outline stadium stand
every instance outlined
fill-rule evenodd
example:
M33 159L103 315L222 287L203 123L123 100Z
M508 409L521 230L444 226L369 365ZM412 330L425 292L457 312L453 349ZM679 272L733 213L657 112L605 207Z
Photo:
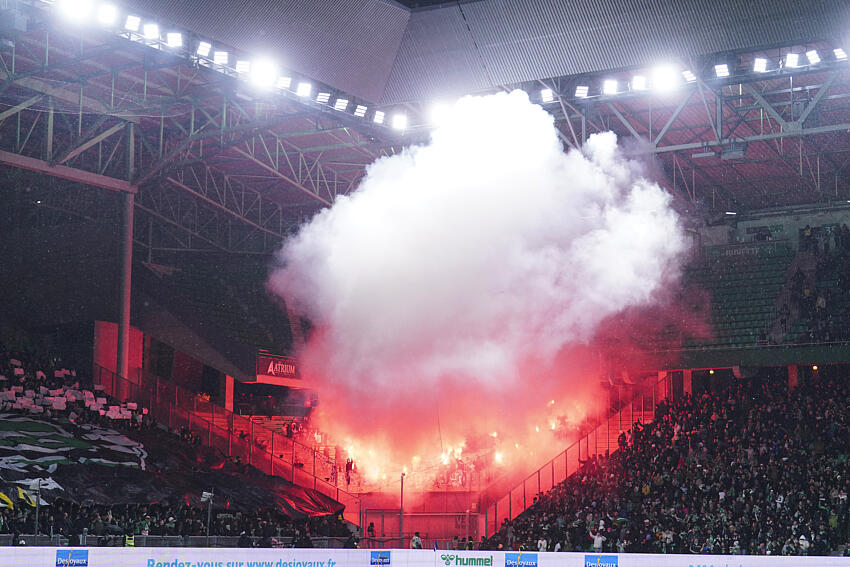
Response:
M56 366L59 359L0 349L0 479L0 544L77 543L88 545L125 545L125 537L133 538L134 545L342 547L352 535L340 514L342 507L326 497L269 477L211 448L201 448L200 438L187 428L170 432L155 421L148 408L110 398L89 376ZM208 507L200 498L204 491L213 493L213 504ZM41 507L36 532L36 499Z
M767 342L767 335L775 313L774 305L785 280L785 272L795 255L794 250L788 242L781 241L742 246L714 247L706 249L704 257L687 268L685 283L701 287L711 294L711 319L713 331L710 339L691 339L685 343L686 347L718 347L735 348Z
M619 448L607 456L593 457L583 462L579 471L547 493L538 495L534 504L514 521L505 520L500 531L485 544L494 549L533 549L613 552L808 555L842 553L848 538L848 445L850 426L848 374L844 368L829 377L817 376L803 388L790 391L773 383L756 380L737 382L720 391L658 403L652 423L638 423L619 439Z

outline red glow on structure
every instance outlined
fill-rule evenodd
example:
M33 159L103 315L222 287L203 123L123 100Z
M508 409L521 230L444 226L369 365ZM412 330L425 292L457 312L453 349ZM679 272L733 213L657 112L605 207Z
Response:
M666 361L656 353L678 348L685 337L707 337L710 333L705 317L709 313L706 295L695 292L687 298L660 299L651 306L630 308L603 321L590 344L574 344L563 347L552 362L525 358L519 375L494 382L485 377L462 375L444 375L435 387L421 388L417 377L411 374L403 353L389 358L399 377L397 384L379 384L366 375L358 381L336 379L325 367L327 343L323 339L326 331L316 329L301 361L320 392L322 403L312 414L315 426L328 434L357 463L358 472L371 489L397 485L400 472L407 472L406 487L427 489L445 487L449 477L456 479L477 475L482 487L501 475L525 473L540 466L580 436L601 412L606 409L608 376L631 376L659 368Z

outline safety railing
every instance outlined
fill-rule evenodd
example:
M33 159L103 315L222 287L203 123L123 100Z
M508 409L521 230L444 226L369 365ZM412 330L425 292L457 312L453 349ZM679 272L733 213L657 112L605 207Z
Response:
M640 421L645 424L654 419L655 406L660 400L670 397L672 383L669 376L664 376L644 389L617 411L583 437L574 442L552 459L505 492L499 491L500 497L494 499L495 487L489 488L482 496L484 535L488 537L498 530L502 521L514 518L530 506L540 494L545 493L578 471L583 462L594 456L614 453L619 448L619 435L629 430L635 422Z
M147 409L155 420L173 430L187 429L203 443L258 469L266 474L280 476L299 486L311 488L336 500L345 506L344 518L353 523L358 523L360 502L357 497L338 486L340 476L336 470L337 464L315 450L248 417L241 416L217 405L184 388L150 373L140 372L136 381L125 379L111 371L94 364L94 383L102 385L105 393L121 401L134 402Z

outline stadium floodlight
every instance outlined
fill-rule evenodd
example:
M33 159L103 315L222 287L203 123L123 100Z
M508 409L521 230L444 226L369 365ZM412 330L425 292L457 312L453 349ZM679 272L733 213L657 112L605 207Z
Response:
M786 67L794 68L798 66L799 60L799 54L790 52L786 56L785 63Z
M401 130L402 131L406 129L408 120L406 115L402 114L394 114L392 121L392 127L397 130Z
M767 59L765 58L758 57L754 59L753 66L753 71L757 73L763 73L767 71Z
M218 65L222 65L223 66L228 64L229 60L229 53L226 51L215 51L214 53L213 62Z
M685 79L688 82L692 82L696 81L696 77L694 73L690 70L683 70L682 75Z
M158 40L160 37L159 26L155 23L149 23L144 25L143 32L144 37L149 40Z
M618 81L613 79L608 79L603 82L603 94L609 95L613 95L617 94L618 90Z
M240 74L244 74L250 72L251 68L251 62L247 60L237 60L235 67L236 72Z
M368 107L364 105L357 105L356 110L355 108L354 116L362 118L363 117L364 117L368 109Z
M93 7L93 0L62 0L58 6L64 17L69 20L76 23L81 22L89 16Z
M140 17L132 15L128 15L125 21L125 29L131 32L138 32L140 27L141 21Z
M341 112L346 110L348 106L349 102L347 99L342 98L338 98L335 102L334 105L334 109Z
M647 86L647 81L645 76L637 75L632 78L631 86L633 90L637 91L641 91L646 90Z
M307 82L300 82L297 89L296 94L302 97L309 97L312 91L312 87L311 83Z
M183 45L183 37L181 33L177 32L168 32L166 35L166 43L169 48L181 48Z
M382 111L376 111L374 115L373 121L377 124L383 124L385 117L385 113Z
M112 26L117 22L118 16L118 9L112 4L105 3L99 5L97 12L97 19L100 24L106 26Z
M810 65L815 65L821 62L821 58L816 50L810 50L806 52L806 56L808 60Z
M665 65L657 67L653 70L652 77L652 88L657 91L664 92L670 91L676 88L679 84L680 80L674 67Z
M545 88L540 91L541 101L544 103L550 103L554 101L554 92L550 88Z
M326 104L330 101L331 93L327 92L319 92L316 98L316 102L320 103L321 104Z
M847 55L845 51L841 48L835 48L834 50L833 48L833 53L836 60L841 61L847 60Z
M292 77L282 76L277 79L276 87L279 89L290 89L292 82Z
M250 79L252 84L257 87L264 89L269 89L274 85L278 76L278 69L274 61L267 59L259 59L251 62L250 73L251 71Z
M714 66L715 74L717 78L722 78L729 77L730 73L729 69L728 64L722 63L724 64L718 64Z
M208 57L211 50L211 43L204 41L200 41L197 48L196 53L200 56L205 58Z
M575 97L578 98L586 98L588 95L589 91L589 87L585 85L580 85L576 87L575 93Z

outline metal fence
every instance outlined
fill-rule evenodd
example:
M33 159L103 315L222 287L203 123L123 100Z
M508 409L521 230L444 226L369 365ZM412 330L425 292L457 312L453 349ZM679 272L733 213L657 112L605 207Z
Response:
M514 518L530 506L538 495L545 493L577 471L583 462L593 456L614 453L618 448L619 435L627 431L639 420L645 424L653 420L656 403L667 397L672 397L672 380L668 375L653 383L587 434L570 445L566 449L504 493L500 497L487 501L489 494L482 495L484 530L485 537L491 535L498 531L501 521ZM487 490L491 494L495 491Z
M173 430L187 429L200 439L203 443L258 469L267 474L281 476L300 486L314 489L345 505L344 517L353 524L359 521L360 499L338 486L340 475L336 470L337 464L312 448L268 427L252 418L239 415L219 406L180 386L147 372L140 372L136 381L127 380L107 369L94 364L94 383L103 386L104 392L119 400L134 402L147 409L155 420Z

